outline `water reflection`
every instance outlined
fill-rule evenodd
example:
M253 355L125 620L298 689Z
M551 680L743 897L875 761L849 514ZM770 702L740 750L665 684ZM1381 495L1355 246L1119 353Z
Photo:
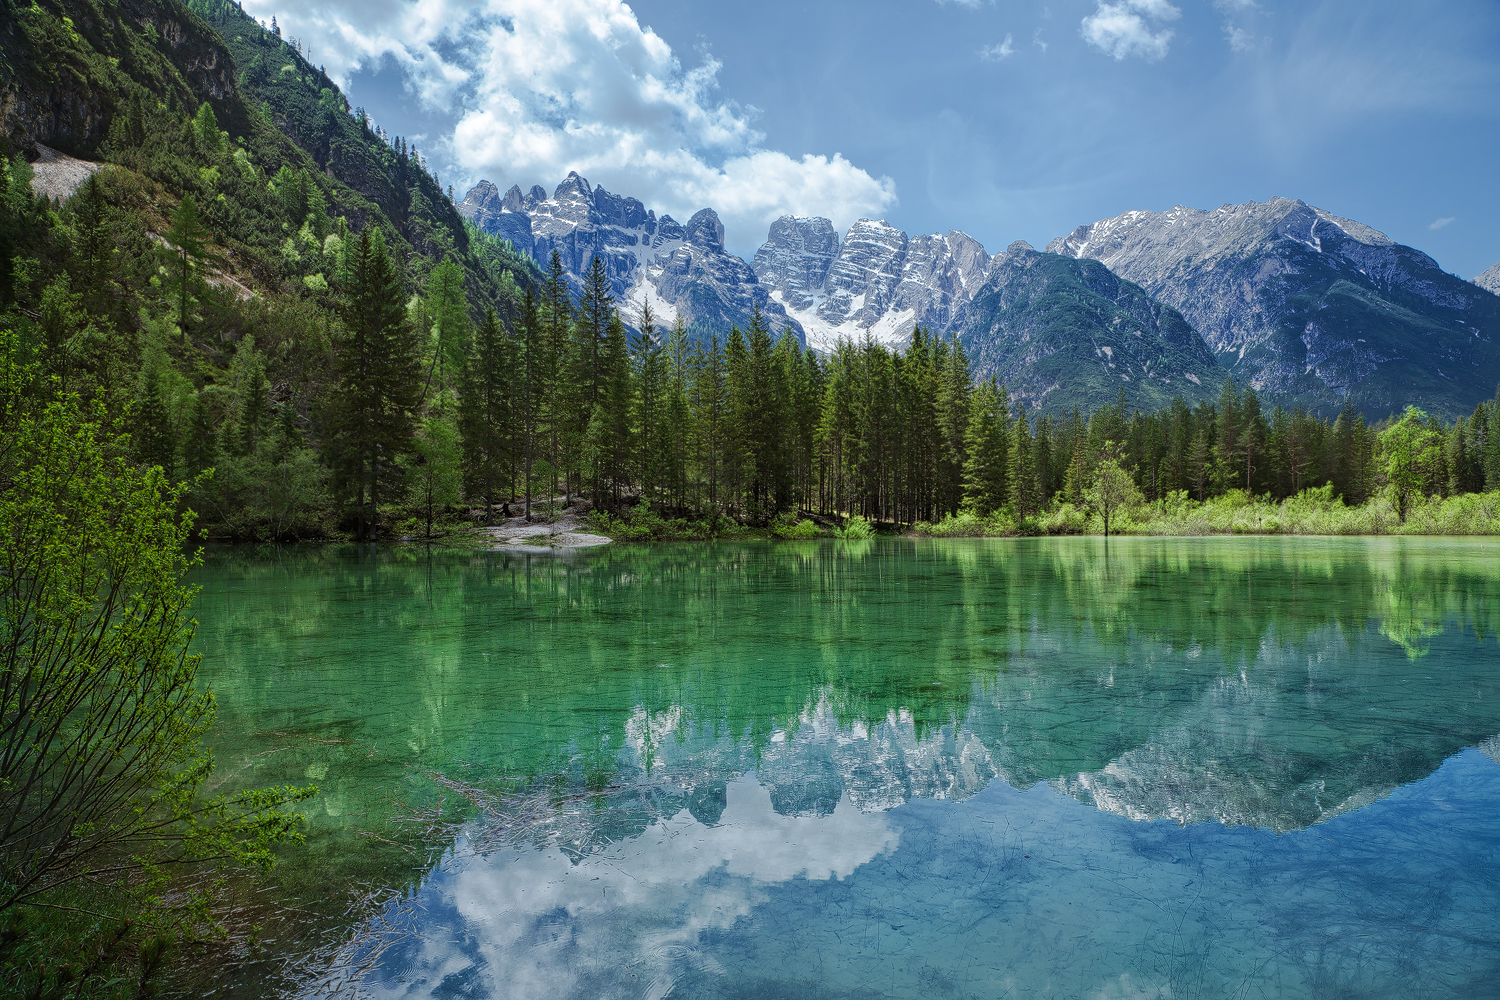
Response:
M222 707L218 749L243 781L318 780L325 793L310 806L312 864L284 868L279 892L300 906L341 912L346 888L430 871L402 904L418 934L385 953L367 990L418 995L756 995L864 995L1387 995L1421 969L1454 996L1463 977L1496 970L1495 922L1473 900L1500 898L1494 837L1481 820L1500 807L1493 760L1472 748L1500 732L1500 547L1470 540L1121 540L1105 562L1096 539L1010 542L667 546L545 561L484 554L290 550L273 559L222 553L205 568L199 645ZM539 827L517 822L517 801L568 813ZM464 822L460 841L415 837ZM448 852L432 868L421 844Z
M632 986L636 994L663 996L687 969L721 973L723 969L702 946L704 935L727 931L768 901L767 887L796 880L816 882L844 878L875 857L895 849L899 838L885 815L862 813L845 798L826 816L789 817L774 810L768 790L749 777L729 782L719 822L706 826L685 809L638 834L580 856L560 847L503 850L478 858L465 858L467 843L460 843L454 855L465 860L457 872L443 871L422 894L418 903L431 915L422 934L389 954L377 991L402 995L431 986L434 995L453 995L456 984L492 997L605 996L615 987Z
M478 856L460 844L411 903L422 910L422 931L395 946L364 985L369 995L412 997L1085 996L1487 996L1500 972L1500 923L1492 906L1500 886L1500 833L1484 814L1500 799L1500 766L1472 749L1445 762L1434 774L1367 808L1304 832L1282 836L1248 828L1135 821L1086 807L1044 785L1021 793L998 780L964 803L919 799L884 813L862 813L845 798L827 814L787 817L773 809L770 792L753 776L731 781L720 821L707 826L684 810L632 836L576 856L557 846L513 847Z

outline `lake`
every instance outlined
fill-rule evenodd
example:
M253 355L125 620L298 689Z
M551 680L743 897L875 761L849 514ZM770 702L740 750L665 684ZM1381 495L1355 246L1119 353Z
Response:
M769 541L610 547L558 557L381 547L215 549L195 575L202 674L220 701L212 742L229 784L314 783L305 846L289 851L267 886L240 899L256 928L213 973L217 995L256 996L292 985L305 996L682 998L1051 997L1500 997L1500 543L1488 540L1261 538Z

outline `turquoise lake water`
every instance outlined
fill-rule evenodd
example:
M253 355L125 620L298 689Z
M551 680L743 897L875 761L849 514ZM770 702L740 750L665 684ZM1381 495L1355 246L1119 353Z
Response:
M212 552L200 573L198 650L220 703L216 750L236 783L317 782L306 847L288 854L269 892L273 940L226 971L224 992L398 997L1500 997L1500 544L1474 539L1085 539L620 545L564 558L355 547Z

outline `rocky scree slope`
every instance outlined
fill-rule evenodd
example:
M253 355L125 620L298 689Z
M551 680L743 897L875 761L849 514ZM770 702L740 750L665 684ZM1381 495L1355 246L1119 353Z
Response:
M550 197L539 185L523 193L517 185L502 195L493 183L483 180L469 191L457 210L485 232L504 238L544 270L556 250L576 292L581 290L583 279L596 255L604 264L616 299L630 324L637 322L642 306L649 302L659 325L669 325L680 316L694 336L726 335L732 325L745 326L757 305L776 334L788 326L804 345L802 328L767 293L750 266L724 248L724 227L713 209L704 208L682 225L666 214L659 218L637 199L613 194L571 171Z
M1177 310L1154 300L1137 285L1119 278L1100 262L1038 252L1020 240L992 260L987 279L969 303L959 335L976 378L995 377L1009 388L1011 395L1034 410L1055 414L1079 406L1087 412L1115 401L1122 392L1129 405L1148 410L1162 408L1178 395L1191 403L1216 398L1228 376L1206 344Z
M828 219L785 216L771 225L767 240L754 256L752 268L773 299L803 326L811 346L830 351L842 340L861 342L867 337L891 347L905 345L917 324L942 334L958 324L970 299L984 279L990 258L979 242L961 231L912 237L883 221L859 220L841 240Z
M1500 298L1443 271L1431 258L1364 225L1293 200L1279 198L1204 211L1180 206L1161 213L1136 211L1081 227L1047 245L1049 253L1102 261L1110 270L1182 312L1236 379L1255 388L1273 403L1306 405L1324 414L1338 410L1347 395L1368 417L1382 417L1411 403L1448 416L1469 412L1478 401L1492 395L1500 378Z

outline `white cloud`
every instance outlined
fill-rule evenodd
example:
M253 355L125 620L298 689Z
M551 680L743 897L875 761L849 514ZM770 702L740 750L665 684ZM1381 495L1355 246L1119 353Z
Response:
M1034 32L1032 44L1040 48L1045 54L1050 44L1042 38L1042 28L1038 27Z
M1180 10L1164 0L1121 0L1117 4L1098 0L1097 10L1081 21L1081 36L1090 44L1118 60L1134 55L1153 62L1165 57L1174 32L1170 30L1153 31L1148 21L1170 21L1180 17Z
M1435 220L1429 224L1428 228L1433 231L1440 230L1448 226L1456 221L1456 217L1443 217Z
M1243 22L1247 19L1254 20L1260 9L1256 0L1214 0L1214 7L1225 15L1224 27L1225 37L1232 52L1240 53L1249 52L1260 46L1260 39Z
M244 0L248 12L267 19L275 11L286 33L301 37L320 54L338 53L326 62L329 74L345 83L357 71L392 57L406 72L411 89L426 106L457 119L449 135L428 140L430 159L446 161L441 174L551 188L570 171L682 219L706 205L721 213L731 243L757 243L768 224L781 214L824 215L842 228L861 216L880 216L897 202L893 180L874 177L837 153L793 155L764 148L751 111L716 96L719 63L709 56L697 67L685 68L669 45L619 0L336 0L288 13L275 8L275 0Z
M1000 44L985 46L979 50L980 58L986 61L1000 61L1010 57L1015 51L1012 34L1008 33Z

